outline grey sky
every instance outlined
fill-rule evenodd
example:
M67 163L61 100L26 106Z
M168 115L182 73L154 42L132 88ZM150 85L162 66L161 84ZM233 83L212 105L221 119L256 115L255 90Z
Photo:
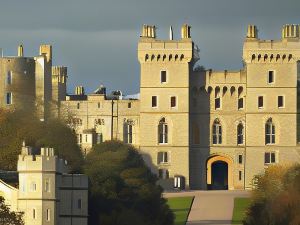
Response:
M0 9L0 45L4 50L4 55L15 55L18 43L24 43L25 55L37 55L38 47L41 43L48 43L53 45L54 65L67 65L69 75L68 90L73 92L74 86L78 84L84 85L89 92L96 89L99 84L104 83L109 90L120 89L127 93L135 93L139 91L139 65L137 59L137 44L142 24L155 24L158 28L158 38L167 39L169 26L173 26L174 38L179 38L180 27L184 22L192 25L192 37L195 43L199 46L201 59L200 64L213 69L240 69L242 45L245 36L247 23L257 24L260 38L275 39L280 38L282 24L290 23L300 23L300 0L184 0L74 0L53 0L49 1L33 0L11 0L1 2Z

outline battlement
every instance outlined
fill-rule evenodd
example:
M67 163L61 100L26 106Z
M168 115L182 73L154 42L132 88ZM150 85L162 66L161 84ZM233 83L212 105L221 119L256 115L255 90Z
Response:
M84 87L82 86L76 86L75 89L75 95L81 95L79 96L85 95Z
M218 71L208 70L207 69L206 74L207 85L212 86L218 85L221 84L241 84L246 83L246 73L242 71L228 71L226 70L222 71Z
M282 39L278 40L262 40L258 39L257 31L257 27L254 25L248 25L247 37L245 40L243 48L243 58L245 62L250 63L266 63L270 62L275 63L293 63L300 60L300 30L299 25L284 25L282 29Z
M67 77L67 67L61 66L52 66L52 81L60 83L66 83Z
M47 60L47 62L53 61L52 60L52 46L50 45L42 44L44 45L40 45L39 54L41 55L45 55Z
M140 62L190 62L193 57L195 52L194 45L191 39L191 27L186 24L184 24L181 29L181 39L177 40L173 40L173 31L171 26L170 29L170 40L161 40L156 38L155 26L143 25L141 38L138 45L138 57Z
M42 148L40 149L40 153L39 155L34 153L32 147L28 146L27 145L26 147L24 142L23 144L20 156L19 154L18 165L18 171L20 172L33 171L40 171L38 172L47 171L58 172L62 173L67 171L67 166L66 168L67 163L64 159L60 159L56 156L53 148Z

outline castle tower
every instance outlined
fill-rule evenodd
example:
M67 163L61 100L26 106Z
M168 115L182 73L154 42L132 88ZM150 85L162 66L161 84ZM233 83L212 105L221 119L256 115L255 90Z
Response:
M27 110L31 111L34 107L35 99L35 60L31 57L24 57L23 52L23 47L21 44L18 48L18 57L0 57L0 80L1 84L0 93L0 106L4 108L11 109L18 109Z
M246 158L245 167L246 171L245 182L245 187L249 189L254 175L264 172L264 165L285 161L287 154L293 155L296 147L297 139L297 87L298 61L300 56L299 25L284 25L282 32L282 40L248 40L257 36L253 35L253 25L252 28L252 33L249 37L249 27L247 37L244 43L243 52L243 59L246 65L247 77L246 116Z
M52 95L52 47L51 45L41 45L40 48L39 52L39 56L35 57L36 63L35 67L36 85L36 104L39 115L39 118L42 120L49 117L50 114Z
M67 171L63 160L58 159L54 154L54 149L50 148L41 148L41 155L34 155L31 148L26 146L23 144L21 155L19 155L18 165L19 179L19 187L18 206L19 210L25 212L24 217L25 224L39 225L50 224L54 225L58 224L57 211L57 199L61 196L57 196L56 186L60 186L56 183L59 182L58 176Z
M160 183L167 188L173 187L174 177L179 177L183 178L180 182L184 181L184 185L189 189L189 95L190 75L192 70L193 64L194 45L190 37L190 26L184 25L182 29L182 38L179 40L158 40L156 37L155 26L143 25L141 37L138 44L138 57L141 67L140 100L140 148L144 155L144 159L152 169L161 178Z
M55 108L55 115L58 111L60 106L60 102L66 99L66 85L68 76L67 75L67 67L59 66L53 66L52 69L52 96L53 104Z

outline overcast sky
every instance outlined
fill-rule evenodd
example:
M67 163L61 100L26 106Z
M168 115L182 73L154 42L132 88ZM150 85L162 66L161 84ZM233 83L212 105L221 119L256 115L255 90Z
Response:
M219 70L228 69L241 69L241 61L242 45L246 32L247 24L254 24L258 26L260 38L273 39L279 39L282 25L289 23L300 23L300 0L184 0L74 0L53 0L49 1L37 0L11 0L1 1L0 10L0 46L4 51L4 55L16 55L18 43L23 43L25 56L33 56L38 54L39 45L43 43L53 44L53 64L67 66L69 75L68 90L72 93L75 85L83 85L89 91L96 89L100 84L104 84L110 90L122 89L126 94L139 93L139 66L137 58L137 45L142 24L155 24L158 28L158 38L167 39L170 24L174 28L174 39L179 38L181 25L186 22L192 26L192 37L195 43L199 46L201 59L200 64L206 67Z

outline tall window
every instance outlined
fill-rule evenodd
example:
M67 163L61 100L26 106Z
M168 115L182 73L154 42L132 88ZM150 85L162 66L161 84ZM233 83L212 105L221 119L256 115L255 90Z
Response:
M217 118L214 122L213 127L213 144L221 144L222 142L222 127L219 120Z
M47 180L45 180L45 192L50 192L50 182L47 178Z
M152 107L157 107L157 96L152 96Z
M51 217L50 210L51 209L47 209L46 214L46 220L49 221L50 221L50 215Z
M161 83L166 83L167 81L167 72L165 71L161 71Z
M218 86L215 90L215 109L220 109L221 107L220 91L220 89Z
M30 188L31 191L36 191L37 187L36 183L34 182L32 182Z
M265 164L269 164L276 163L276 153L274 152L265 152L265 157L264 155L265 160Z
M159 164L164 163L168 163L169 161L168 152L158 152L157 157L157 163Z
M128 103L128 108L131 108L131 102Z
M12 94L13 93L9 92L7 93L6 94L6 104L8 105L12 104Z
M258 108L263 108L264 106L263 96L259 96L258 99Z
M193 126L192 137L192 143L195 144L200 144L200 139L199 141L200 136L200 132L199 129L198 124L194 124Z
M6 84L8 85L12 84L12 71L8 71L7 76Z
M270 84L274 83L274 71L268 71L268 84Z
M99 144L103 142L103 134L101 133L97 133L96 136L96 143Z
M80 109L80 103L77 103L77 109Z
M166 122L165 118L163 118L159 121L158 130L158 135L159 143L162 144L168 143L168 126Z
M132 144L133 142L133 125L131 121L127 121L129 122L125 122L124 125L124 142L127 143Z
M244 155L240 154L238 156L238 162L239 164L243 164L243 156Z
M284 108L284 96L278 96L278 108Z
M244 127L242 123L239 123L237 127L237 144L243 144L244 142Z
M271 118L269 119L268 119L265 125L265 144L275 144L275 125L273 123Z
M244 99L242 95L243 93L243 87L239 87L238 90L238 108L239 110L244 108Z
M32 212L32 218L35 219L36 219L36 209L33 209Z
M79 210L80 209L82 208L82 200L80 199L78 199L77 205Z
M172 108L176 107L176 103L177 105L176 100L176 96L172 96L170 99L170 104L171 108Z

